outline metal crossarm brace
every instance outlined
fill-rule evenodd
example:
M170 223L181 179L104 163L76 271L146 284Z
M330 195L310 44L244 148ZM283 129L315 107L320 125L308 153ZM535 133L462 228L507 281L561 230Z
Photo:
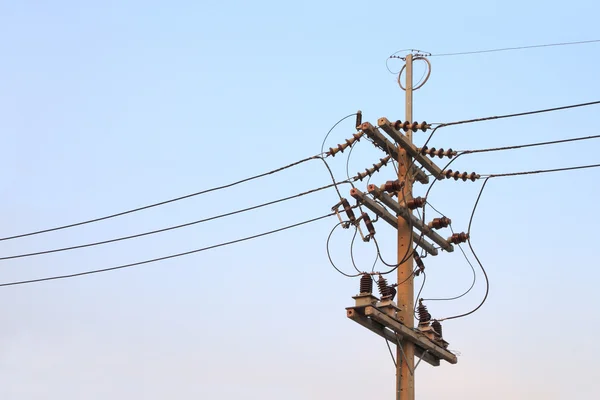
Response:
M406 150L407 154L412 157L433 175L437 179L445 179L441 169L426 156L420 153L418 149L409 141L405 135L395 129L391 122L387 118L383 117L378 120L378 125L401 147Z
M359 190L353 187L350 192L351 196L363 204L373 212L391 225L395 229L397 229L397 218L392 214L389 211ZM412 237L414 243L424 249L429 254L434 256L438 255L438 250L430 243L426 241L419 235L413 234Z
M382 150L386 153L390 155L394 160L398 160L398 150L397 146L384 137L373 125L368 122L366 122L360 125L360 129ZM421 183L425 184L429 184L429 178L417 165L413 164L411 168L411 172L415 179Z
M405 219L408 222L412 224L412 226L421 232L435 243L448 252L453 252L454 250L453 245L427 226L423 221L419 219L411 213L408 212L407 208L402 206L391 197L375 185L370 184L368 187L368 192L378 199L398 215Z
M369 317L387 328L391 329L403 339L411 342L415 344L416 348L420 348L422 352L427 351L436 358L442 359L452 364L456 364L458 362L456 355L444 348L436 344L423 334L404 325L399 321L371 306L366 306L364 311L365 316Z

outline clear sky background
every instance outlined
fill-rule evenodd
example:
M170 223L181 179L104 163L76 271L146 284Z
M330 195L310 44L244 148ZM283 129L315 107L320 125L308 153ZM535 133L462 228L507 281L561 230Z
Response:
M597 39L597 1L493 1L368 2L173 1L0 1L0 105L1 237L97 217L238 180L318 153L326 132L340 118L361 109L367 121L404 119L404 94L384 65L388 55L406 47L437 53ZM0 289L0 399L332 399L394 398L394 366L383 340L346 318L344 308L353 304L359 281L338 275L326 259L325 240L335 221L334 217L272 236L164 262L87 277ZM595 357L600 350L597 338L600 328L595 205L600 170L490 180L472 226L472 243L490 276L489 301L472 316L444 323L444 336L460 355L458 365L418 366L416 387L418 399L598 399L600 383ZM432 57L432 78L414 95L416 121L445 122L600 100L599 44L450 57ZM1 261L0 281L5 282L113 266L185 251L247 236L326 214L338 199L332 190L244 214L139 239L49 255ZM315 161L251 183L104 222L28 238L0 242L0 257L79 244L175 225L298 193L331 182L321 162ZM431 145L457 149L481 148L598 134L596 107L440 129ZM491 173L598 163L598 142L590 142L465 157L456 162L455 169ZM426 258L427 278L422 297L454 296L469 287L472 272L459 252ZM446 181L435 185L429 201L452 219L455 230L465 230L480 183ZM480 302L486 287L479 270L475 289L459 301L429 302L430 312L438 318L470 310ZM363 140L354 150L348 166L353 176L384 155ZM350 231L338 231L332 239L331 253L340 267L352 272L349 256ZM376 224L384 258L395 260L395 232L381 222ZM358 268L369 270L375 255L372 243L355 245ZM340 143L354 132L352 118L332 132L326 146ZM345 179L345 156L330 160L337 179ZM394 176L390 166L371 180L378 184ZM415 75L419 78L424 66L415 64ZM414 137L418 145L426 138L421 132Z

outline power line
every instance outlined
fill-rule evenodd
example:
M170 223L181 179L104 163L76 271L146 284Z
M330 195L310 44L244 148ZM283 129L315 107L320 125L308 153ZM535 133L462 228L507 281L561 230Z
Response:
M423 145L424 148L428 144L437 130L437 129L445 127L478 122L482 122L492 120L503 119L524 116L570 109L600 104L600 100L590 102L573 104L569 105L550 108L529 111L517 113L507 114L496 116L492 116L480 118L456 121L445 123L439 123L433 130Z
M494 174L490 174L480 175L483 177L491 178L516 176L537 174L568 171L584 169L595 168L600 167L600 164L590 164L586 165L567 167L550 169L526 171L507 173Z
M46 229L0 238L0 241L4 241L46 233L65 229L88 224L110 219L121 216L164 205L208 193L232 187L237 185L273 174L298 165L311 160L318 159L322 159L323 155L315 155L267 172L224 185L181 196L163 201L132 209L96 218Z
M96 246L146 236L160 233L194 225L250 211L271 205L283 202L321 191L333 187L335 184L329 184L321 187L300 193L295 195L289 196L272 201L249 207L226 213L198 220L182 224L132 235L115 238L107 240L66 247L36 252L0 257L0 261L27 257L47 254L72 250ZM348 183L348 180L334 183L338 185Z
M205 251L216 248L230 245L276 233L320 220L335 215L335 213L330 213L322 216L297 223L273 230L250 236L201 248L189 251L132 263L106 268L70 274L53 276L49 277L27 280L5 283L1 283L0 287L20 285L54 280L71 278L117 270L167 260Z
M507 146L501 147L480 149L470 150L458 150L456 151L462 154L474 154L479 153L499 151L512 150L533 147L566 143L571 142L587 140L600 138L600 135L593 135L591 136L577 137L573 138L556 140L552 141L539 142L517 145Z
M587 44L596 43L600 42L600 39L594 39L596 40L577 41L569 42L565 42L546 44L530 45L528 46L510 47L489 49L472 51L468 51L448 53L431 54L430 57L441 57L450 56L467 55L487 53L498 52L510 51L550 47L565 46Z

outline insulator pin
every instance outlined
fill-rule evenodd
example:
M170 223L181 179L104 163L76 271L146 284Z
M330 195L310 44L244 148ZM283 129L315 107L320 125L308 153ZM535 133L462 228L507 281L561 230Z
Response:
M406 205L409 209L414 210L414 209L423 207L426 203L426 199L421 197L416 197L418 198L414 198L406 202Z
M474 181L480 178L480 175L473 172L470 174L466 172L461 173L460 171L454 171L450 169L442 172L444 176L448 179L453 178L457 181L459 179L463 179L461 180L465 181L469 180Z
M420 130L424 132L430 129L431 125L424 121L420 123L416 122L412 122L406 121L403 122L399 120L394 123L394 128L397 130L401 130L401 129L406 132L410 130L414 132Z
M446 217L441 217L443 218L435 218L427 225L431 228L435 229L439 229L448 227L451 223L451 219L450 219Z
M371 276L367 273L363 273L360 280L360 294L371 294L372 292L373 286L373 282Z
M466 242L470 237L471 236L467 233L463 232L459 233L456 233L447 239L447 241L454 244L458 244Z

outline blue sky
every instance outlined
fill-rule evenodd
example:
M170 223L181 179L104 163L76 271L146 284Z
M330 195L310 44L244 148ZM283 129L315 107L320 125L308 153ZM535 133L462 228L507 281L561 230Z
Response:
M384 66L388 54L408 47L438 53L596 39L598 6L593 1L532 2L366 2L114 1L1 2L0 7L0 148L2 237L101 216L230 182L316 154L327 131L340 118L361 109L366 121L403 119L404 95ZM10 400L128 398L277 399L393 397L395 371L384 341L344 317L358 289L358 280L341 277L328 263L324 243L336 220L332 218L266 238L138 268L61 281L0 289L0 397ZM461 353L458 365L419 366L417 373L418 399L596 399L600 390L593 357L600 349L597 339L600 321L593 308L600 300L596 286L594 205L597 195L597 169L577 172L491 180L483 195L472 229L472 243L491 277L489 301L474 315L443 324L450 348ZM600 44L451 57L432 57L432 78L414 95L416 121L445 122L599 100L600 86L596 79ZM252 212L158 235L86 249L0 262L0 281L5 282L111 266L181 252L266 231L328 213L337 200L332 190ZM331 182L322 163L314 161L258 181L97 224L0 243L2 256L91 242L186 222L298 193ZM431 145L457 149L482 148L597 134L595 107L440 129ZM597 143L590 141L554 147L467 156L456 162L455 169L491 173L598 163ZM460 252L428 258L424 297L453 296L470 286L471 272ZM465 230L480 183L439 182L431 192L430 203L452 218L455 230ZM485 287L479 274L475 289L461 300L429 303L435 318L467 311L479 303ZM348 164L352 175L378 161L382 154L366 141L359 142ZM340 267L351 270L349 255L350 231L338 231L332 240L331 252ZM395 232L379 222L376 226L386 260L394 260ZM358 265L369 269L375 253L372 244L355 244ZM326 145L339 144L355 131L349 119L333 131ZM337 178L345 179L345 157L331 160ZM389 167L371 181L378 184L394 176Z

